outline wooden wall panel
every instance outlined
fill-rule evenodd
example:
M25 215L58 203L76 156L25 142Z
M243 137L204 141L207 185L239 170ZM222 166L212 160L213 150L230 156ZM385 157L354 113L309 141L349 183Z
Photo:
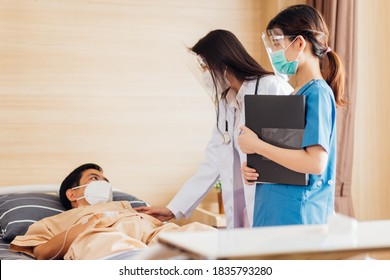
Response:
M390 59L389 47L390 41L389 20L390 2L385 0L376 1L358 1L358 78L355 132L355 141L353 179L353 197L357 218L361 220L384 219L390 219L390 189L389 185L390 179L390 95L389 70L388 63Z
M192 173L203 156L203 151L208 140L214 120L214 110L208 98L187 67L188 54L185 50L212 29L222 28L234 31L251 52L259 46L253 42L261 27L254 24L259 5L256 1L183 1L179 0L161 1L94 0L90 1L29 0L17 1L0 1L0 185L58 183L75 167L86 162L95 162L102 165L113 184L146 199L153 204L165 204Z
M251 53L265 65L269 62L264 56L260 35L265 26L265 20L271 18L276 11L285 6L304 1L208 0L66 0L2 0L0 7L0 185L59 183L72 170L79 165L88 162L98 163L104 168L113 185L124 189L156 205L165 205L188 177L192 175L201 159L215 119L213 106L187 67L188 56L186 49L209 31L217 28L228 29L235 33Z

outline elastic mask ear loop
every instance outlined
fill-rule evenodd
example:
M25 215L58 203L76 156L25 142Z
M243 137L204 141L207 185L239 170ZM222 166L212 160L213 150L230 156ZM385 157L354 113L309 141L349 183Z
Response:
M290 43L284 50L283 52L285 53L285 52L294 42L298 37L298 36L294 38Z
M86 187L86 185L79 185L81 186L77 186L73 188L71 188L72 190L79 189L83 187ZM86 197L85 196L81 196L83 197L76 198L77 201L82 199Z
M299 36L295 37L293 41L285 48L283 52L284 52L285 55L286 50L291 46L298 37ZM302 49L295 60L292 61L298 61L299 58L303 52L303 49Z
M295 60L296 61L300 60L299 59L299 58L303 52L303 49L302 49Z

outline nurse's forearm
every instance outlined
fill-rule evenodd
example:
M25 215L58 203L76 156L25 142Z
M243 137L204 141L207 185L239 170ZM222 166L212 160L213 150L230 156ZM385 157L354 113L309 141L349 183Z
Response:
M259 140L259 144L256 148L256 153L262 155L267 158L285 167L297 172L303 173L314 174L319 175L323 173L326 167L328 159L328 155L322 147L318 145L309 147L305 149L296 150L280 148Z

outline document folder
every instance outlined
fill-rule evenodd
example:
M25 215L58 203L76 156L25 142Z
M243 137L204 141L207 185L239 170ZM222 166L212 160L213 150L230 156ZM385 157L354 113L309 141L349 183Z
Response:
M245 110L246 126L255 132L260 139L273 145L284 148L293 149L301 149L303 135L305 124L305 96L299 95L278 96L272 95L245 95ZM258 154L248 154L247 159L247 163L248 167L254 168L259 174L258 182L265 183L271 183L301 185L308 185L308 175L303 173L298 173L280 165Z

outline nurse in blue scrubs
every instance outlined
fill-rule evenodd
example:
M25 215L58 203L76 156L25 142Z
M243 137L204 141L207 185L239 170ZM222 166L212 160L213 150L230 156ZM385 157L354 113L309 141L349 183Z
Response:
M257 184L256 188L253 226L266 226L300 224L321 224L327 222L327 216L334 213L334 197L336 177L336 106L342 106L346 102L342 99L344 87L344 72L339 58L336 53L329 48L328 43L329 34L325 23L320 13L309 5L294 5L283 10L270 21L267 27L267 31L263 33L263 40L273 66L278 73L291 76L295 74L297 85L293 94L306 96L306 122L301 150L294 150L276 147L259 139L256 134L245 126L241 127L242 132L238 139L241 150L248 154L256 153L272 160L277 163L297 172L309 174L309 184L305 186L273 184ZM247 183L258 180L261 175L244 163L242 167L242 174Z

